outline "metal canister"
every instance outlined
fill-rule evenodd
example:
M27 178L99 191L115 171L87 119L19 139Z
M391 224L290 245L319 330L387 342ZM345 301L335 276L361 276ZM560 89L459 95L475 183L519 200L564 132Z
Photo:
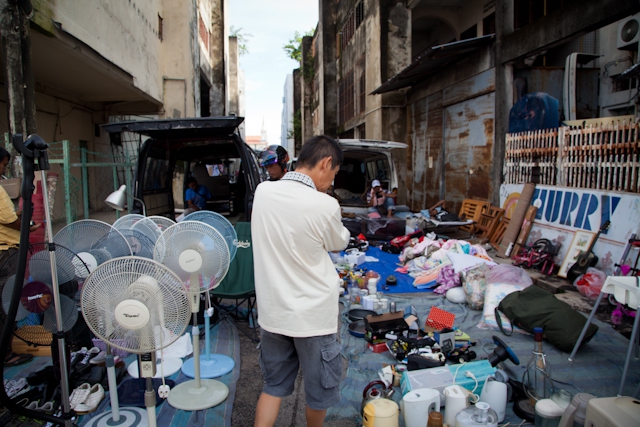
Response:
M394 302L389 302L389 312L391 313L395 313L396 311L396 303Z

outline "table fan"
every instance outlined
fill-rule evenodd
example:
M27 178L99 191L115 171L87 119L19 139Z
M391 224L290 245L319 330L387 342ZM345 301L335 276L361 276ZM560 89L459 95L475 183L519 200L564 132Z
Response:
M131 249L126 239L119 231L103 221L93 220L78 220L62 228L53 238L54 243L61 245L68 248L80 257L89 268L91 272L99 265L108 260L113 258L131 255Z
M235 229L231 223L222 215L216 212L208 211L196 211L191 213L184 218L185 221L200 221L215 228L224 238L229 249L230 257L230 263L234 258L237 251L237 234Z
M168 228L176 223L176 221L172 220L169 218L162 216L154 215L153 215L146 217L149 219L153 221L160 229L163 232Z
M155 374L155 355L157 350L164 348L180 338L188 326L190 313L190 302L182 281L177 275L159 263L145 258L129 256L107 261L94 270L85 281L81 296L82 314L93 333L109 345L138 355L141 375L146 378L145 404L147 411L147 422L150 427L156 427L156 399L152 378ZM87 426L103 425L108 426L118 425L120 411L115 393L111 393L112 414L102 414L91 419ZM135 408L126 408L122 411L126 422L131 421L135 422L136 415ZM163 398L168 391L164 384L158 391Z
M112 225L112 227L120 231L123 229L131 229L134 224L145 217L139 214L126 214L116 220Z
M215 406L225 400L229 392L228 387L222 382L209 379L202 379L200 370L201 366L198 323L197 319L200 303L200 294L218 286L229 269L229 252L227 244L221 234L214 228L201 222L183 221L170 227L162 233L154 248L154 259L174 271L184 283L189 293L193 323L192 335L193 347L194 380L184 382L176 386L169 396L168 401L171 406L180 409L192 411L205 409ZM225 363L216 360L231 359L223 355L215 355L213 364Z
M57 326L53 293L54 280L52 276L51 261L48 245L44 243L30 244L27 254L27 267L16 317L16 328L13 334L29 345L40 346L48 346L53 344L53 333L57 332ZM89 274L88 267L71 250L59 245L54 245L56 256L56 267L62 322L62 332L68 332L76 325L78 309L75 299L76 294L84 279ZM8 276L4 274L0 280L0 302L3 308L1 315L4 322L15 286L15 274ZM0 269L2 272L15 271L17 260L17 252L4 262Z

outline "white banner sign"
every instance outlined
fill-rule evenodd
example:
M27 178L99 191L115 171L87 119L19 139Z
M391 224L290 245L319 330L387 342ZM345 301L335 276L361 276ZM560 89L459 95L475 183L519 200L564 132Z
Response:
M527 242L530 244L541 238L549 239L556 245L562 245L556 258L557 264L561 264L577 230L585 230L596 234L605 222L610 220L610 228L602 231L595 245L593 252L600 258L596 267L608 275L612 274L616 263L620 263L620 259L629 239L633 234L640 235L640 195L636 194L541 185L537 185L530 203L539 208ZM501 189L501 204L509 218L514 211L524 184L502 184ZM625 261L632 266L636 262L637 251L632 250Z

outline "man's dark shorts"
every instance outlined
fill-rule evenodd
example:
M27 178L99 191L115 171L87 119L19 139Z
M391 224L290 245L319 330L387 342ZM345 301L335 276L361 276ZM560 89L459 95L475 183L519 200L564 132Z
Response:
M340 347L335 334L314 337L298 338L289 337L261 330L260 359L260 364L265 382L262 392L275 397L285 397L292 394L299 367L301 368L304 380L304 386L307 406L315 410L324 410L340 402L340 385L342 374L342 359L340 355Z

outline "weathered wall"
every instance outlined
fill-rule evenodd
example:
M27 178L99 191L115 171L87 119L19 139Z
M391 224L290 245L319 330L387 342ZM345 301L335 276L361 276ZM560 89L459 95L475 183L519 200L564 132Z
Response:
M70 0L38 0L33 2L37 12L33 20L45 31L53 32L51 20L61 23L62 29L85 43L107 59L136 77L135 86L158 100L162 101L162 79L160 57L162 44L158 36L158 15L165 16L163 0L140 0L134 3L124 0L96 0L91 2Z
M227 107L227 99L226 86L227 80L225 67L227 62L228 42L228 35L227 26L225 23L225 15L227 0L211 0L211 19L212 23L211 46L210 52L211 60L211 84L210 103L211 115L215 116L220 115L226 115Z
M338 135L338 113L337 109L338 103L337 71L336 62L337 53L336 48L336 35L338 31L337 17L340 0L321 0L319 3L319 16L320 22L319 26L320 34L318 53L323 75L322 89L320 89L320 100L322 111L322 133L335 137Z
M229 37L229 66L228 64L229 75L228 79L229 83L228 91L229 95L229 113L239 115L239 97L238 74L238 41L237 37Z
M313 66L309 60L312 56L312 37L306 36L302 38L301 49L301 58L302 58L300 70L300 84L303 106L301 110L302 134L302 139L303 143L308 139L314 135L313 116L315 109L313 103L314 96L313 85L313 70L308 69Z

